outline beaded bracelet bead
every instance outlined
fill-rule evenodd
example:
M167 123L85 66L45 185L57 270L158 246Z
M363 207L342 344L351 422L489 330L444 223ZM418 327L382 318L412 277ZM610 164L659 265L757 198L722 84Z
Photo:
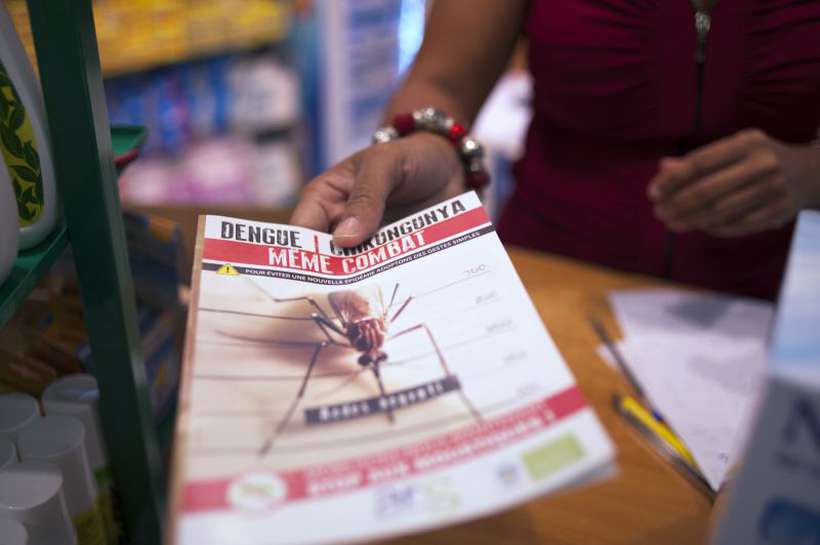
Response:
M484 165L484 149L477 141L468 135L464 126L458 123L451 117L434 107L427 107L408 113L401 113L394 116L392 124L378 129L373 135L372 140L374 144L390 142L418 131L432 132L449 140L454 146L465 169L465 177L468 188L480 191L488 185L490 180L488 172Z

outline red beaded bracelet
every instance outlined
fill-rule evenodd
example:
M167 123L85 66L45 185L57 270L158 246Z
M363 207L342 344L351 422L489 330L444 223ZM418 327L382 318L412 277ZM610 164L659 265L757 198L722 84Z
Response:
M448 139L454 146L465 168L467 188L479 191L486 187L490 181L489 174L483 163L484 153L483 147L474 139L468 135L465 127L439 110L432 107L427 107L408 113L402 113L395 115L391 125L380 128L373 135L373 144L387 143L417 131L425 131L435 133Z

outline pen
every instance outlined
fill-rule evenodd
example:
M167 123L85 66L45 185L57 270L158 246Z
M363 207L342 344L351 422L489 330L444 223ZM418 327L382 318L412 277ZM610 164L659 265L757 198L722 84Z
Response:
M601 321L591 315L589 319L591 326L610 354L616 363L621 372L630 384L638 396L646 405L651 407L651 404L647 403L645 393L640 383L632 372L630 367L612 339ZM653 414L658 420L663 421L663 418L653 410Z
M653 417L668 428L669 432L674 434L673 430L669 427L662 415L654 408L652 403L648 399L642 386L635 375L633 374L629 365L612 339L601 321L594 317L590 316L589 319L593 329L604 344L618 366L620 370L632 387L643 405L649 409Z
M628 412L633 419L640 419L643 423L643 427L647 428L663 441L665 445L674 450L691 469L700 475L697 463L689 449L654 408L648 399L642 386L632 371L629 365L612 339L601 321L593 316L588 316L593 329L604 344L621 371L636 393L641 402L627 396L623 397L616 394L619 413Z
M643 426L647 428L673 449L677 454L693 467L697 467L697 464L693 456L684 443L663 423L657 421L647 409L632 397L624 395L614 394L613 403L616 403L618 410L623 414L627 414L632 418L641 422Z
M650 442L655 452L674 467L712 501L715 499L716 493L698 470L668 442L668 437L658 432L658 428L651 424L658 424L644 409L642 414L635 410L635 406L642 408L633 398L629 403L630 398L614 393L612 400L615 410L634 428Z

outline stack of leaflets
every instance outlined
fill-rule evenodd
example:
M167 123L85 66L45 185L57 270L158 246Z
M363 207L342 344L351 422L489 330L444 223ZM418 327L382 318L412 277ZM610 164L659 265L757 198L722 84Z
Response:
M438 527L481 516L604 475L611 469L615 450L541 322L476 194L467 193L384 227L358 248L335 248L330 235L302 228L213 216L200 218L186 346L173 482L172 541L179 545L256 545L361 542Z

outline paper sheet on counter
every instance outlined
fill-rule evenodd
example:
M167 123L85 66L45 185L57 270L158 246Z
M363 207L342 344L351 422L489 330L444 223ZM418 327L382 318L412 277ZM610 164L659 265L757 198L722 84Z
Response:
M736 457L736 452L745 435L744 430L766 367L768 335L774 308L767 302L673 289L642 289L612 292L610 300L624 337L618 346L655 407L688 445L711 486L717 490ZM598 351L606 360L612 361L604 346Z

